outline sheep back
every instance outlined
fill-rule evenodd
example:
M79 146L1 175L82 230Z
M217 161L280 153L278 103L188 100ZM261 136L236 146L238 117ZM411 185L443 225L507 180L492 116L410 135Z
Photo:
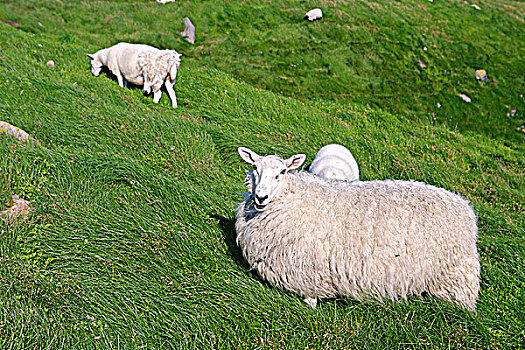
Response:
M351 152L344 146L337 144L330 144L321 148L317 153L309 168L309 172L315 175L328 179L333 179L349 181L359 181L359 168L357 163Z
M474 310L479 288L479 262L476 244L477 232L476 217L469 203L461 197L446 190L419 182L393 180L357 182L330 182L330 187L325 180L305 172L287 175L281 192L263 212L255 212L248 197L238 208L236 225L237 242L247 262L262 278L279 287L307 298L332 298L336 297L404 299L411 295L417 295L425 291L447 300L458 302Z
M139 57L149 52L155 52L159 51L158 49L148 45L140 44L133 44L122 42L109 48L107 52L107 67L115 74L119 73L129 82L136 85L143 85L144 81L142 72L142 68L139 63Z

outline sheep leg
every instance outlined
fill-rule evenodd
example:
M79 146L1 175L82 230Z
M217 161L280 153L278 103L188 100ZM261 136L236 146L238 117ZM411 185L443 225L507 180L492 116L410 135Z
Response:
M172 102L172 106L173 108L177 108L177 104L176 95L173 87L175 83L176 82L171 82L169 77L167 78L165 82L165 86L168 94Z
M123 88L125 87L124 82L124 80L122 76L121 75L117 75L117 78L119 86Z
M163 92L159 89L160 90L154 91L153 102L158 103L160 100L162 93Z
M306 297L304 300L306 303L314 309L316 308L317 302L317 298L314 298Z

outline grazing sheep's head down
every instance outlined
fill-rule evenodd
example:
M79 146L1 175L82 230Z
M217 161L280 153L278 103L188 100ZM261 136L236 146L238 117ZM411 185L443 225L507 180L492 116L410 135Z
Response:
M93 54L87 54L87 55L90 59L91 67L91 71L94 76L99 76L100 73L102 69L103 65L98 57L97 53Z
M251 178L251 191L250 195L254 202L255 209L258 211L264 211L269 203L278 195L284 182L284 176L289 170L296 169L302 165L307 157L303 154L297 154L287 159L284 159L277 155L260 156L248 148L243 147L239 147L238 152L242 159L253 166L253 170L248 174Z

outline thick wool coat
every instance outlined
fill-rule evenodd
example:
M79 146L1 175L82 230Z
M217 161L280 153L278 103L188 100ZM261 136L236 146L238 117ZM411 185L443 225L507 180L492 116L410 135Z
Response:
M327 181L306 172L287 174L280 194L261 213L255 210L249 196L239 205L236 222L237 242L246 260L259 276L276 286L306 298L334 298L338 297L402 299L425 292L438 297L461 304L474 311L479 290L480 266L476 244L477 234L476 215L467 201L457 194L420 182L392 180L355 182Z

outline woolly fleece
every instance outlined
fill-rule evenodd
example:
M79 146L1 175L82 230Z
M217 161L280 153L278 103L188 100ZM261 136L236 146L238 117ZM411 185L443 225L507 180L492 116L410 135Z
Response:
M461 197L446 190L419 182L394 180L361 182L327 181L306 172L294 173L287 173L280 193L263 212L256 211L249 195L239 206L236 219L237 242L246 260L259 276L276 286L306 298L320 299L341 297L403 299L424 292L465 306L474 311L479 290L480 266L476 244L477 232L476 217L469 203Z
M128 82L138 86L142 86L145 93L154 92L154 102L158 103L162 94L161 87L164 84L172 102L172 106L176 109L177 105L176 96L173 87L180 62L180 54L173 50L160 50L152 46L141 44L133 44L122 42L111 47L99 50L95 54L89 55L91 62L93 75L98 76L100 72L101 67L106 66L117 78L120 87L125 87Z

